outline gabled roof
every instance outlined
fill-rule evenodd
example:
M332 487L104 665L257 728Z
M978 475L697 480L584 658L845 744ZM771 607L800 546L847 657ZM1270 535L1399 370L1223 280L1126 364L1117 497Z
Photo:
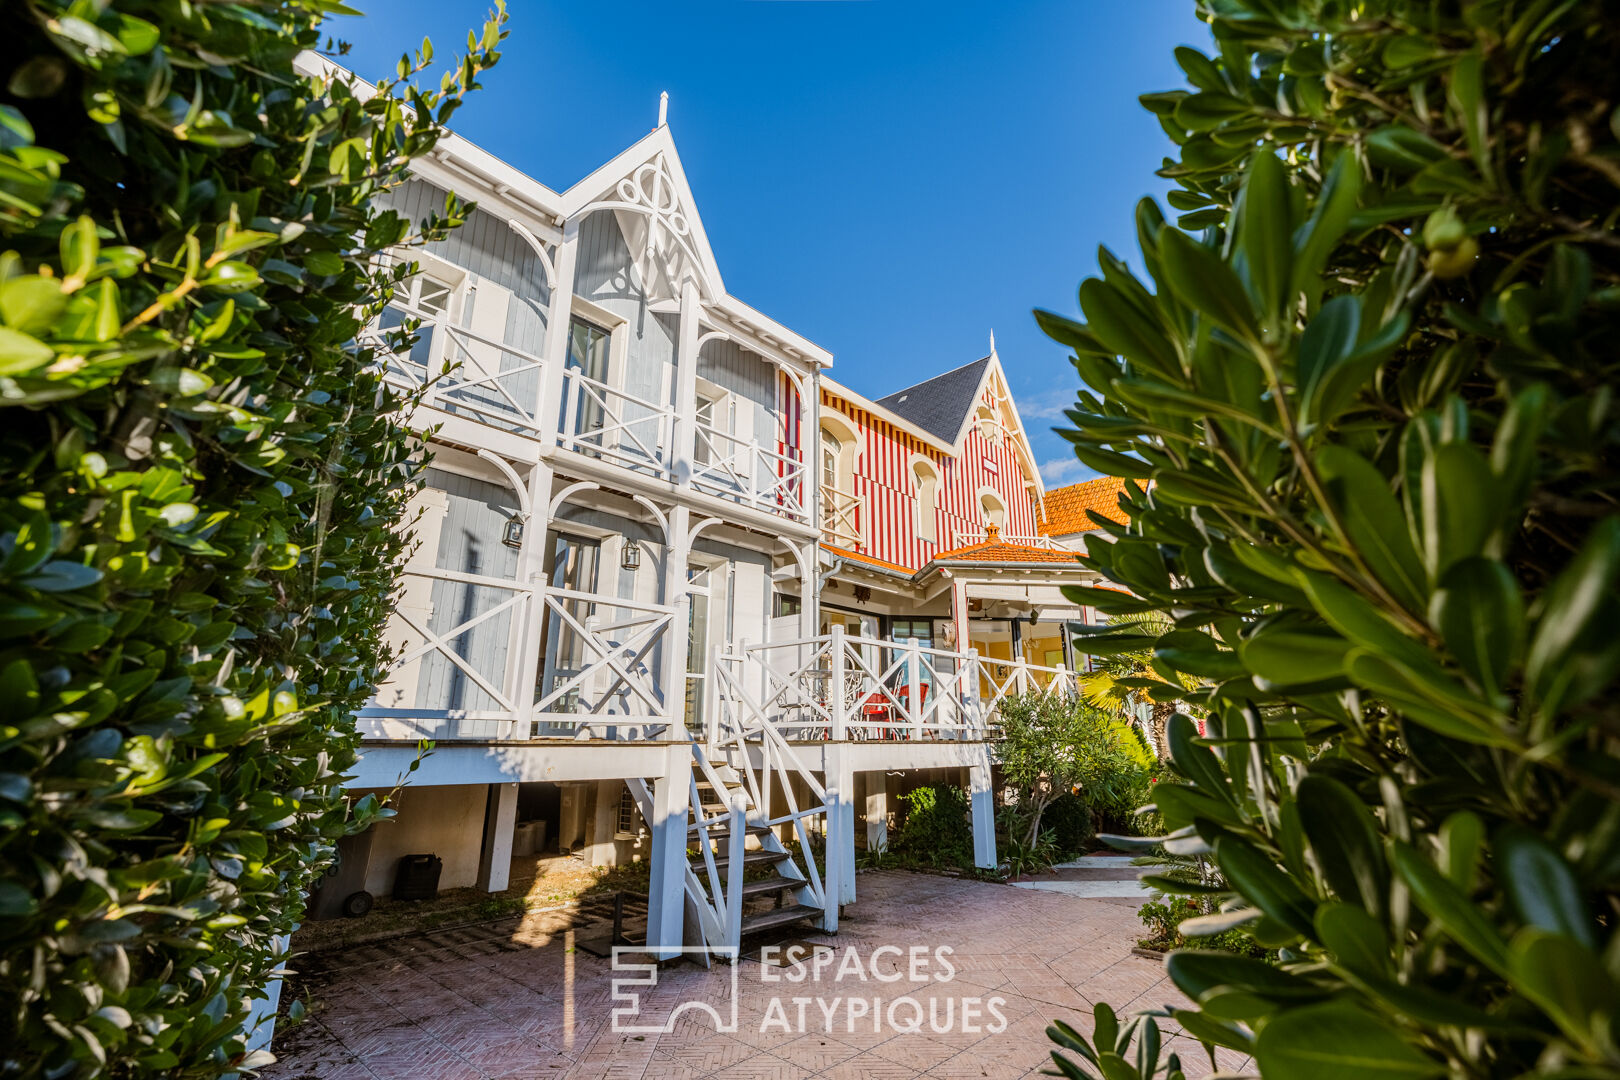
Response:
M1100 477L1047 492L1042 501L1042 520L1038 523L1039 534L1047 536L1065 536L1098 529L1098 527L1087 515L1088 509L1124 525L1124 516L1118 505L1119 496L1125 491L1125 480L1113 477Z
M876 400L880 405L949 444L956 445L972 416L992 359L987 356Z

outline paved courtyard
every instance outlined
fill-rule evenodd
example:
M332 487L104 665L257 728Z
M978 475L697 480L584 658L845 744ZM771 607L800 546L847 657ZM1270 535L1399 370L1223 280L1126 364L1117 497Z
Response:
M572 947L573 934L517 919L311 958L293 991L309 1003L305 1022L278 1033L269 1080L476 1080L480 1078L653 1078L903 1080L918 1077L1006 1080L1037 1074L1049 1061L1045 1025L1059 1017L1087 1032L1091 1004L1106 1000L1122 1014L1181 1000L1157 961L1133 956L1139 899L1101 898L894 871L860 873L857 903L846 908L839 934L806 933L802 941L833 946L820 970L760 964L665 967L655 988L639 988L639 1013L620 1022L656 1029L674 1014L669 1032L613 1030L614 995L609 961ZM1190 1077L1210 1072L1202 1048L1170 1026L1165 1051L1179 1053ZM710 1003L728 1028L735 1001L736 1030L718 1033L714 1017L693 1009L674 1012L689 1000ZM1223 1056L1222 1067L1231 1071L1243 1062Z

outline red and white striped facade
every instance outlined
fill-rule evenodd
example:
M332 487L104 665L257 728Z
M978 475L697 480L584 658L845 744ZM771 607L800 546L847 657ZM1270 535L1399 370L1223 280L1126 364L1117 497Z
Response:
M943 552L984 540L986 525L983 492L992 491L1006 512L1000 531L1009 536L1033 536L1037 533L1036 506L1042 494L1039 476L1006 389L998 359L993 358L974 405L975 416L952 449L885 410L824 379L821 388L822 417L834 411L860 434L851 478L854 494L860 501L863 542L860 554L915 571ZM918 533L918 484L913 465L918 456L930 461L939 474L932 541Z

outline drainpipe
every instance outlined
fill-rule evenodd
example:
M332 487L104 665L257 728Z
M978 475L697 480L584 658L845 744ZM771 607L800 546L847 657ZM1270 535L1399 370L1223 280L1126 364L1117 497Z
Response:
M816 580L816 594L818 599L826 587L829 580L840 570L845 566L847 560L842 557L834 557L833 561L826 570L818 574Z

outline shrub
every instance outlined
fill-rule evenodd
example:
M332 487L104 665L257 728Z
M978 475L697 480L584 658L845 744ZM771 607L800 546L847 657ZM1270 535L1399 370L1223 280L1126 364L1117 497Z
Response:
M1050 838L1056 857L1063 858L1081 854L1088 850L1095 833L1091 806L1079 795L1067 794L1055 799L1043 812L1040 833L1041 838Z
M1042 313L1047 332L1069 346L1086 387L1070 415L1081 461L1152 487L1128 486L1128 527L1097 521L1113 542L1090 544L1088 563L1135 595L1086 592L1087 602L1112 613L1168 612L1175 628L1159 634L1097 632L1086 651L1153 650L1160 682L1150 696L1191 700L1210 710L1207 739L1182 718L1169 731L1177 782L1156 786L1170 851L1210 854L1226 878L1220 917L1282 953L1280 967L1186 951L1170 957L1167 970L1198 1007L1175 1014L1192 1035L1253 1054L1264 1076L1299 1075L1332 1061L1334 1076L1618 1075L1615 901L1620 892L1619 638L1613 633L1620 559L1614 392L1620 332L1620 247L1613 230L1620 163L1615 131L1620 20L1613 5L1210 0L1216 56L1177 50L1192 87L1143 98L1180 147L1166 168L1183 232L1145 202L1137 215L1145 282L1108 253L1079 291L1085 324Z
M1044 832L1031 844L1024 841L1021 834L1016 834L1007 840L1003 849L1003 862L1008 878L1015 878L1028 874L1051 870L1061 856L1054 839L1049 832Z
M1031 846L1039 835L1045 809L1064 795L1075 794L1085 803L1094 820L1108 814L1127 814L1136 803L1133 799L1153 758L1127 723L1082 700L1047 694L1037 690L1004 699L999 706L1003 735L999 748L1005 782L1017 791L1017 804L1024 831L1021 842Z
M914 789L900 798L902 813L895 838L890 847L894 854L921 865L940 867L971 867L974 863L973 839L970 822L970 808L967 795L958 785L937 784Z
M317 43L328 0L203 4L172 0L79 3L36 0L5 7L0 110L0 674L0 1075L206 1076L264 1062L246 1055L242 1020L280 961L276 944L302 917L304 891L331 860L336 839L384 812L370 799L348 807L339 786L356 757L353 717L387 662L380 643L404 539L397 528L415 479L410 442L365 352L350 344L409 266L378 270L375 256L410 240L410 223L372 208L372 197L433 145L442 124L496 56L497 17L438 93L406 88L414 63L369 99L293 70L295 54ZM454 203L423 230L437 236L459 219Z
M1185 896L1167 896L1164 902L1149 902L1140 908L1138 914L1148 932L1148 936L1138 940L1138 946L1166 952L1189 944L1183 929L1186 924L1207 916L1210 912L1194 898ZM1186 932L1192 934L1192 943L1196 948L1253 957L1275 956L1275 952L1261 947L1241 928L1228 929L1201 936L1191 932L1196 929L1196 924Z

